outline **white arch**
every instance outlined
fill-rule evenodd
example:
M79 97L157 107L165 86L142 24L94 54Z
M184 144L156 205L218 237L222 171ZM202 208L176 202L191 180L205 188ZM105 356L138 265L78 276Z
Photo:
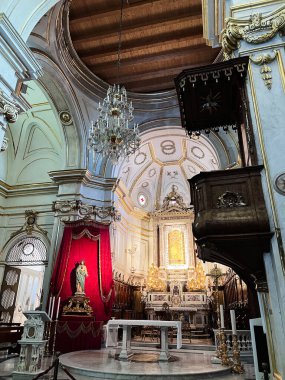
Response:
M53 7L59 0L30 0L26 1L20 0L6 0L0 2L0 14L5 13L9 20L25 42L26 42L31 32L38 21L47 13L49 9Z

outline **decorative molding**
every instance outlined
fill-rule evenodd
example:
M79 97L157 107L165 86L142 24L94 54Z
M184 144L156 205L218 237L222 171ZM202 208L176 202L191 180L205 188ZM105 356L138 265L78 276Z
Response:
M72 124L73 121L72 118L71 114L67 111L61 111L59 114L60 120L64 125L68 125Z
M4 115L5 119L8 123L15 123L17 120L20 109L16 104L3 93L3 91L0 91L0 113Z
M226 192L219 196L217 202L217 208L227 208L242 207L247 206L247 205L244 200L244 197L238 193L234 192L226 191Z
M3 152L7 150L8 146L8 139L7 137L3 137L3 139L0 151Z
M249 19L243 20L232 18L226 19L226 26L221 33L222 37L222 46L224 53L224 58L227 60L233 58L233 52L239 48L239 40L243 40L250 44L260 44L271 40L280 31L284 31L285 25L285 8L284 6L264 17L261 13L252 14Z
M62 201L57 201L53 202L52 210L54 211L56 216L60 216L62 220L67 221L78 219L97 220L109 222L110 220L115 221L121 221L121 216L117 210L114 206L109 206L101 207L84 203L78 200L64 200Z
M280 194L285 195L285 173L282 173L278 175L275 180L274 183L275 188Z
M154 211L154 212L150 214L153 216L169 215L171 213L176 215L180 214L185 215L186 212L187 214L191 212L189 206L188 208L184 202L184 201L182 196L178 194L177 190L177 186L173 185L172 189L168 195L164 198L162 206L159 210Z
M11 234L11 238L12 237L19 234L23 232L26 232L27 235L32 235L34 231L37 232L39 232L45 235L47 235L48 232L43 229L37 224L38 212L37 212L33 210L26 210L25 213L25 219L26 219L24 224L20 229L15 232Z
M264 82L266 87L270 90L272 86L272 76L271 74L272 70L270 66L268 64L274 61L277 56L277 52L275 49L273 55L268 54L270 53L264 54L262 54L255 58L252 56L250 56L250 60L257 65L262 66L260 70L261 76Z

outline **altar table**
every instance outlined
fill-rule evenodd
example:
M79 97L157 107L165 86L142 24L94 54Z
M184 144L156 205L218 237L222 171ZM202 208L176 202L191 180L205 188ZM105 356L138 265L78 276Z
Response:
M182 345L182 336L181 321L171 321L149 320L129 320L115 319L113 320L109 320L107 324L107 334L106 347L117 346L117 342L114 338L114 333L117 333L118 328L121 327L123 328L123 333L122 348L118 358L121 360L128 360L133 354L131 350L131 328L134 326L146 326L159 327L161 332L161 350L159 360L162 361L168 361L170 357L168 350L168 327L172 327L177 328L177 349L180 349Z

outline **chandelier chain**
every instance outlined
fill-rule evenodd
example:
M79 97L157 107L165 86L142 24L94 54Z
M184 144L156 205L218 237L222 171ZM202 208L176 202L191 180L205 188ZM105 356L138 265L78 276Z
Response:
M117 83L119 83L120 76L121 58L121 54L122 40L122 36L123 18L123 1L125 0L121 0L120 15L120 19L118 35L118 44L117 59L117 63L116 61L117 67Z

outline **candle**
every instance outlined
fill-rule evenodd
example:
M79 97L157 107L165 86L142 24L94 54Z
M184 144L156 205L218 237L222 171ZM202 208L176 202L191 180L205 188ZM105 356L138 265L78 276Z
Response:
M220 316L221 324L221 328L225 328L224 319L224 314L223 305L220 305Z
M50 318L53 319L53 313L54 309L55 297L52 297L52 304Z
M50 317L51 305L52 297L50 297L49 300L48 314Z
M60 303L60 299L62 298L58 297L57 311L56 314L56 321L58 319L59 311Z
M231 323L232 329L232 333L233 335L237 335L236 325L235 310L230 310Z

